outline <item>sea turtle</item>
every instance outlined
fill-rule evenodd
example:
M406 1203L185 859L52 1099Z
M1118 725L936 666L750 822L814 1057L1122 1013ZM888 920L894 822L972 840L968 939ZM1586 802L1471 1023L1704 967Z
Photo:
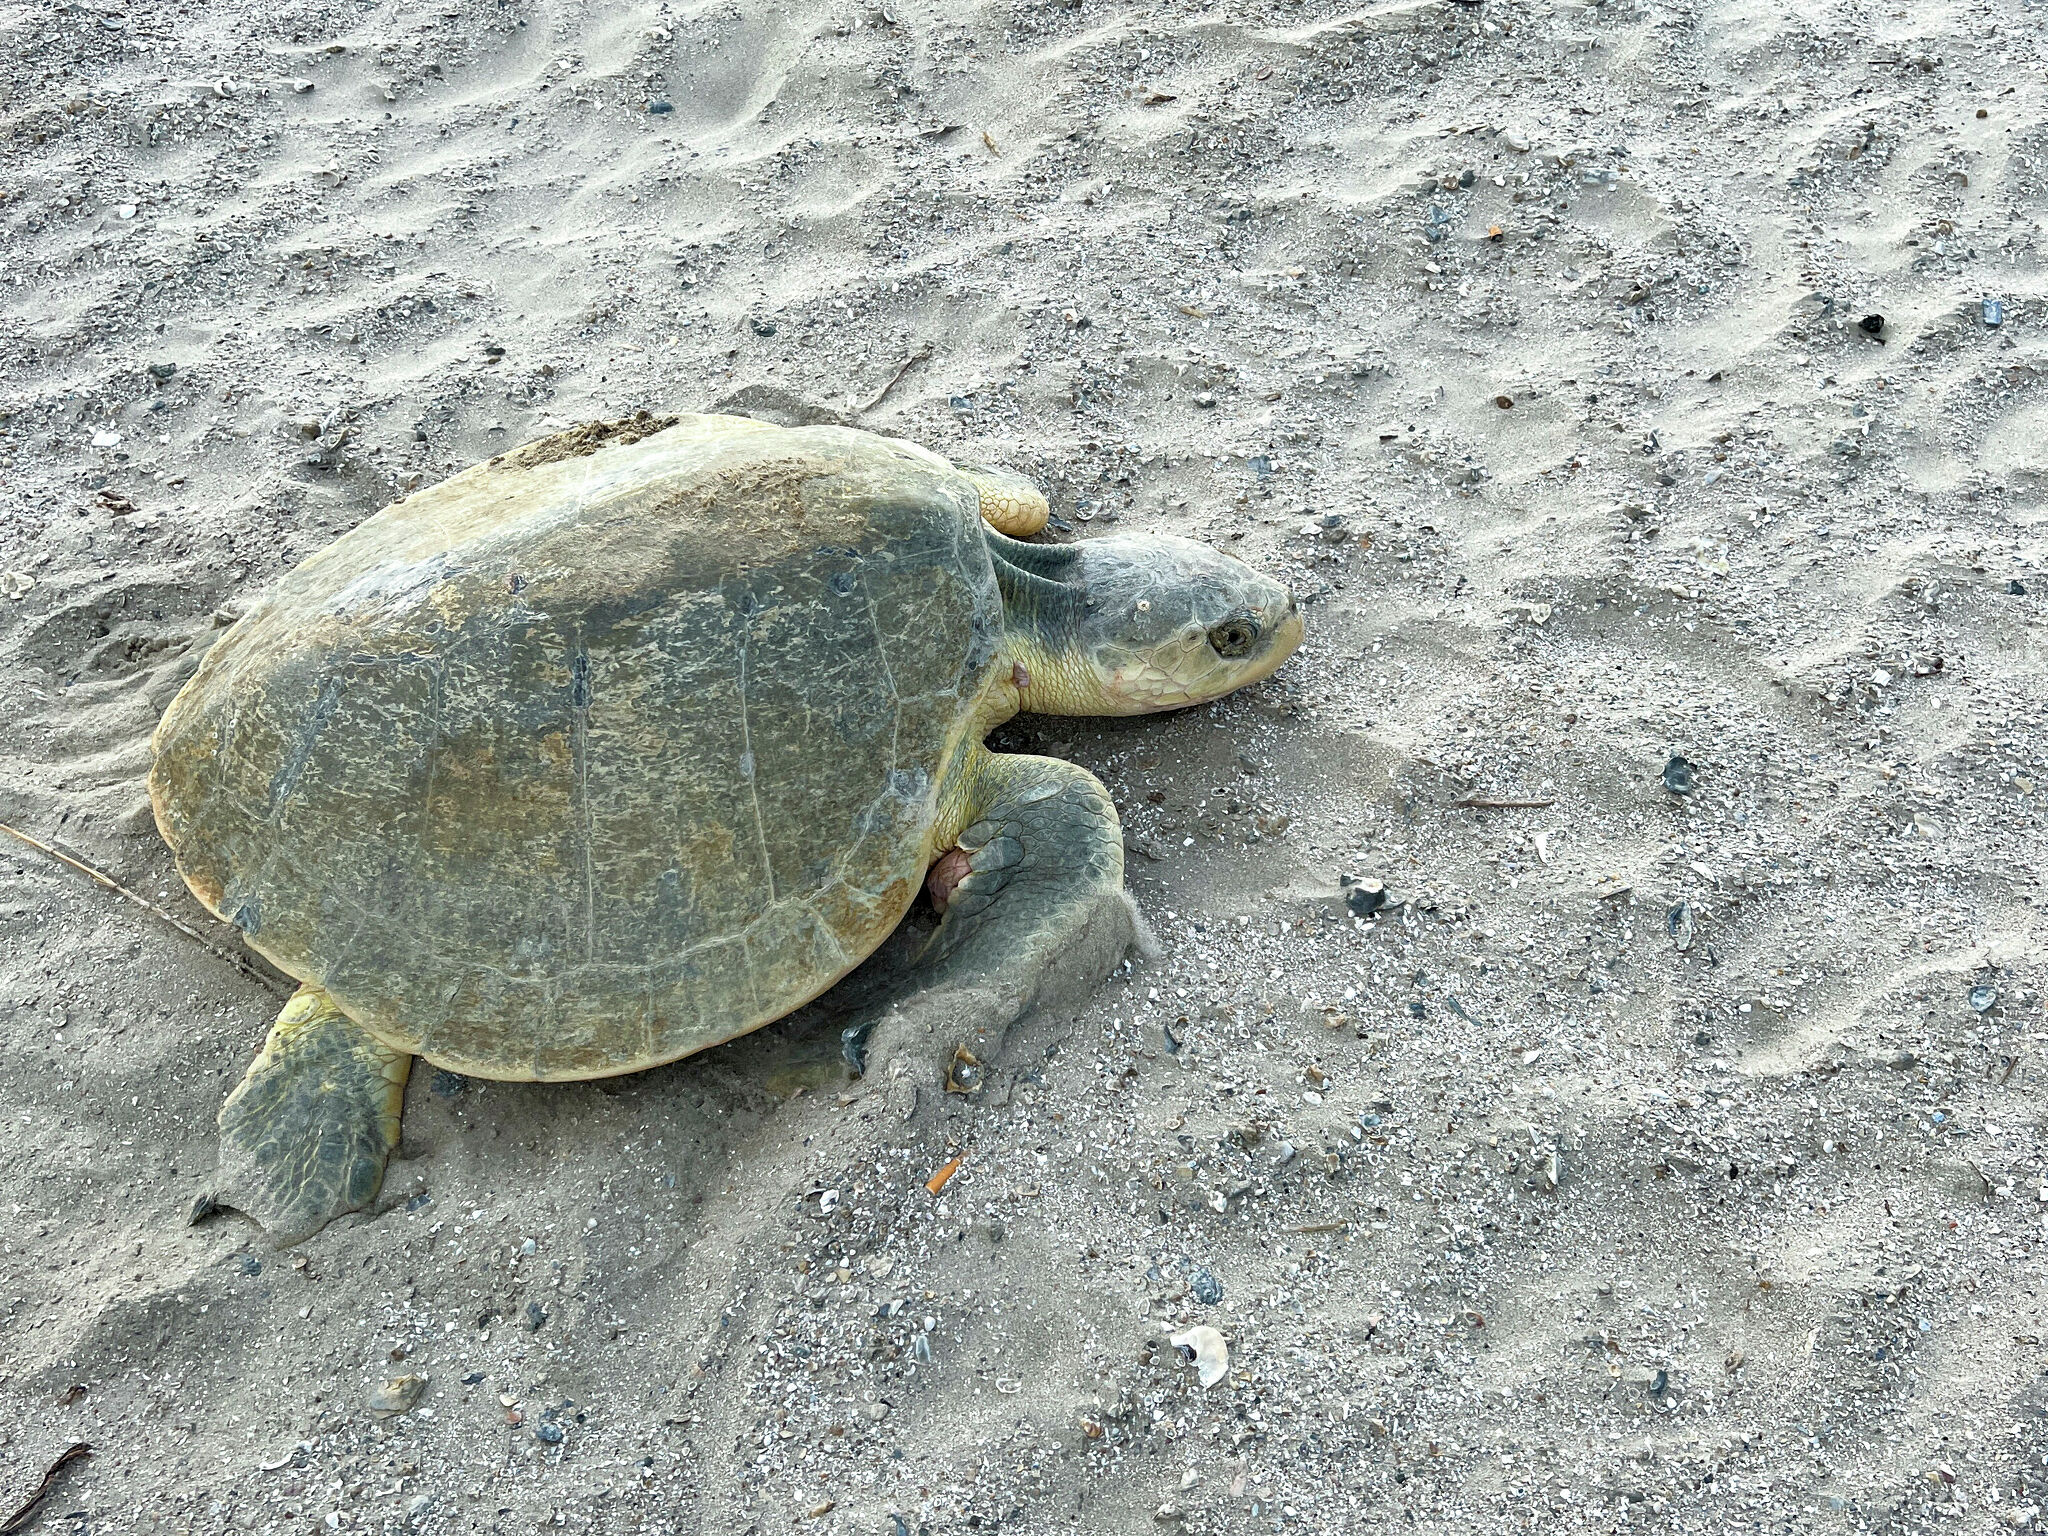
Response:
M1134 939L1117 814L1102 784L1069 762L987 751L983 735L1018 712L1119 716L1200 703L1267 676L1297 647L1303 623L1284 585L1205 545L1168 536L1116 535L1055 547L1010 539L1044 523L1045 500L1020 476L958 467L911 443L834 425L787 428L737 416L642 417L528 443L384 509L283 577L208 653L155 731L150 791L158 824L195 896L300 985L220 1115L221 1169L199 1208L235 1207L287 1243L374 1199L392 1148L412 1057L484 1079L557 1081L625 1074L677 1059L765 1025L818 996L882 945L926 883L942 919L907 967L912 999L942 999L947 1023L1003 1026L1049 992L1096 984Z

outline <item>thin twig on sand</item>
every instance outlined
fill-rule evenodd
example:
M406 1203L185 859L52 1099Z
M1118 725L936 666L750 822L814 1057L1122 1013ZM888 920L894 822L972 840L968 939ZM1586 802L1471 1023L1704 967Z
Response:
M886 384L859 409L858 413L863 414L878 407L902 379L914 366L930 357L934 349L932 342L928 341L902 363Z
M253 967L246 959L218 945L171 912L121 884L103 872L76 857L39 840L8 824L0 823L0 831L49 858L82 873L99 885L138 906L279 996L284 995L271 980ZM0 1536L4 1536L6 1528L0 1526Z
M93 1448L89 1443L79 1442L71 1445L56 1458L46 1471L39 1485L5 1522L0 1524L0 1536L10 1536L27 1528L40 1504L55 1487L61 1476L63 1469L74 1461L86 1458L93 1454Z

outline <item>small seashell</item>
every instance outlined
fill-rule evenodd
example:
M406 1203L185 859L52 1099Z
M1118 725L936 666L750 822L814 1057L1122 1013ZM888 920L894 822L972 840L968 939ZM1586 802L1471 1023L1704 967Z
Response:
M1182 1355L1185 1362L1195 1364L1200 1385L1205 1388L1211 1387L1224 1378L1228 1371L1229 1357L1228 1345L1220 1332L1212 1326L1202 1325L1172 1336L1169 1341Z
M1667 932L1680 952L1688 951L1695 935L1695 918L1689 903L1681 902L1668 911L1666 920Z

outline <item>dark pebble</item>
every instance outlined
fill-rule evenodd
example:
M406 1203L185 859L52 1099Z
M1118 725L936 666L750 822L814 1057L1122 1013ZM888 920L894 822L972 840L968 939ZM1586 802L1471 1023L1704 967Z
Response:
M1696 786L1696 775L1693 765L1682 756L1673 755L1662 770L1661 779L1665 788L1672 793L1682 795L1691 793Z
M650 102L648 108L649 113L653 115L666 115L672 113L673 107L669 100L657 99Z
M1342 880L1346 907L1354 917L1363 918L1370 917L1384 907L1387 901L1387 893L1383 882L1376 879L1347 877Z

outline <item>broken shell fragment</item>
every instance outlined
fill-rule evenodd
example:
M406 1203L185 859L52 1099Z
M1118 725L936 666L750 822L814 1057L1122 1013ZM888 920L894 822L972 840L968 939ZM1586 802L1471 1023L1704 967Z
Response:
M367 1406L374 1415L392 1416L409 1412L420 1402L427 1384L425 1377L414 1374L407 1374L388 1379L371 1392Z
M980 1091L984 1083L983 1064L963 1046L957 1046L948 1067L945 1088L948 1093L968 1095Z
M1229 1361L1228 1346L1221 1333L1212 1326L1202 1325L1171 1336L1169 1341L1181 1354L1184 1361L1195 1365L1200 1385L1207 1389L1222 1380L1227 1373Z

